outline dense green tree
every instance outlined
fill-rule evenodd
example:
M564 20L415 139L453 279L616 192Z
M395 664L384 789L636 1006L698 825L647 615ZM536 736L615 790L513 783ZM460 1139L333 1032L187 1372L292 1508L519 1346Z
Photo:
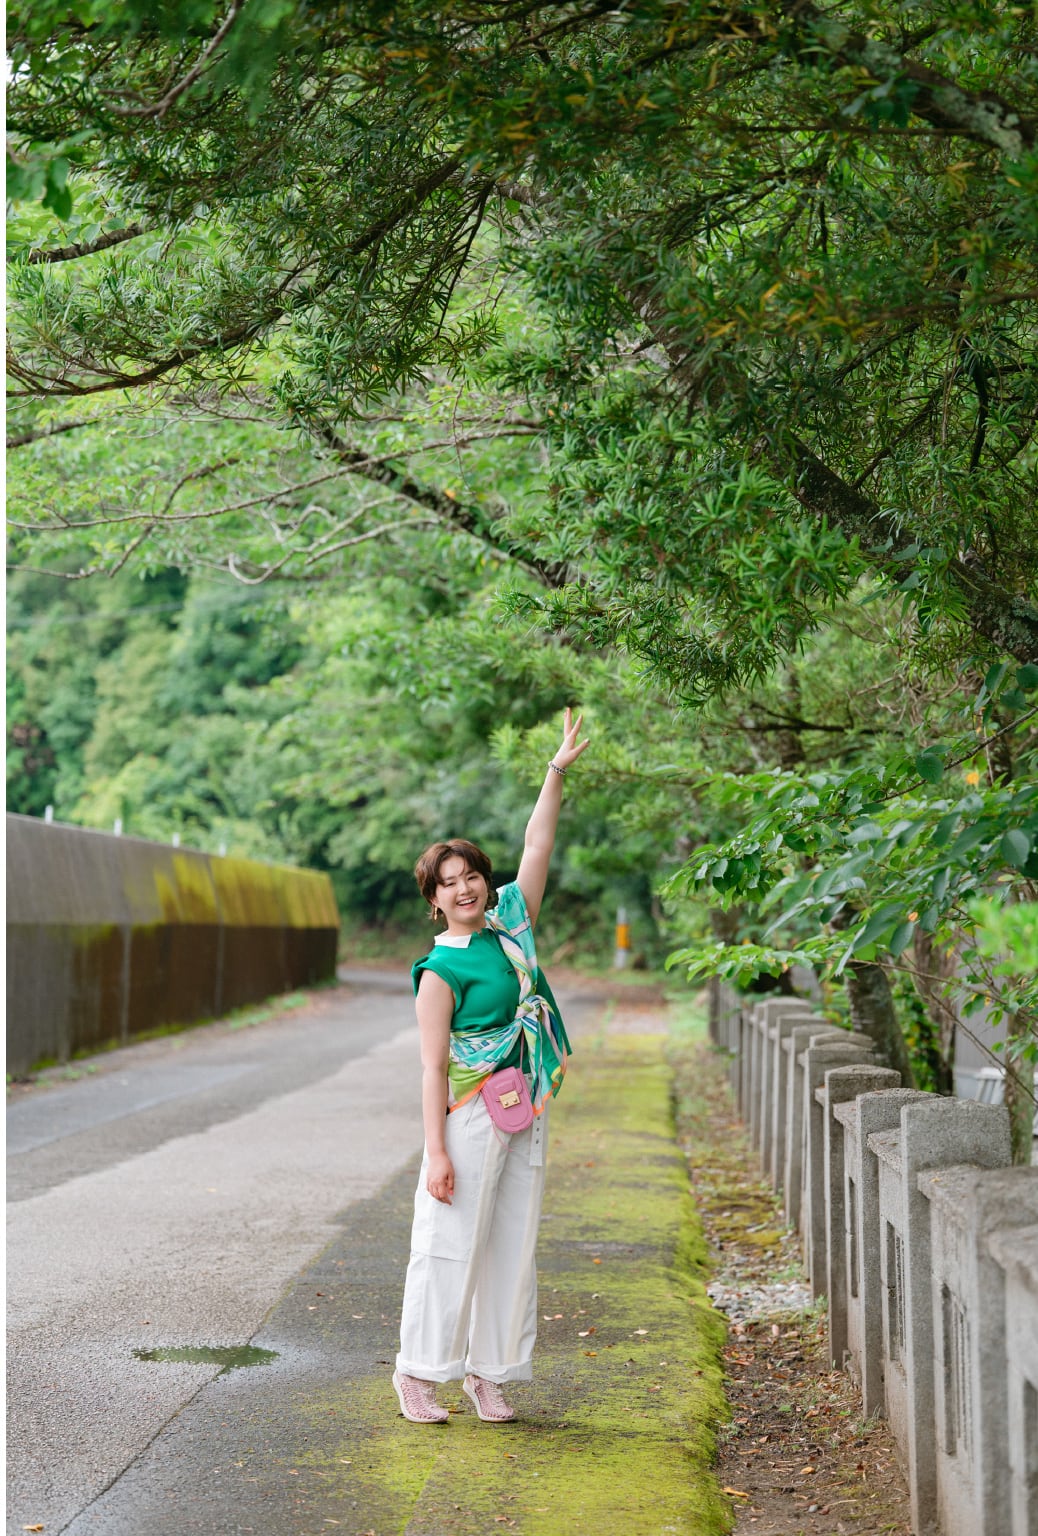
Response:
M1036 659L1034 292L1036 70L1030 14L998 5L847 4L834 11L643 2L617 13L590 6L307 7L253 0L218 18L208 5L37 7L12 13L12 127L25 147L67 144L66 165L89 173L89 194L57 246L36 226L13 273L15 398L52 405L163 385L207 397L256 379L264 417L299 427L332 462L357 465L369 452L355 416L403 386L485 356L501 281L521 273L542 305L542 322L502 359L502 381L529 397L554 451L548 526L519 523L416 484L385 461L361 471L441 518L520 552L559 593L547 606L553 621L635 646L694 691L753 675L790 647L813 612L869 566L903 588L944 642Z
M388 656L381 635L352 640L351 678L387 690L394 765L364 805L366 846L317 833L337 747L319 732L288 796L294 740L283 739L277 829L369 871L456 781L433 782L435 764L493 725L517 762L539 711L505 713L499 679L513 680L517 702L548 686L557 650L577 655L618 741L599 772L613 824L658 860L695 853L675 886L734 900L758 970L784 963L764 929L841 975L880 1031L889 971L934 944L976 966L976 898L1034 899L1038 835L1026 786L1034 751L1032 673L1038 660L1037 67L1033 13L984 0L741 7L639 0L619 12L594 5L301 6L285 0L116 5L44 1L11 13L13 189L23 204L11 228L13 560L64 575L195 568L254 585L290 583L333 610L342 579L364 594L388 559L421 579L423 600L373 629L415 625L421 657ZM986 967L1025 1043L1035 1021L1029 993ZM393 718L410 696L423 701L430 757ZM223 778L204 792L235 816L250 796ZM373 774L363 740L347 756L353 772ZM451 590L463 567L481 573L464 600ZM687 741L687 706L700 706L700 741ZM239 679L245 694L278 695L257 676ZM478 585L495 594L494 619L479 614ZM465 666L479 618L481 667ZM296 723L294 676L281 699ZM711 963L747 966L724 948ZM910 886L925 868L931 899ZM37 789L51 770L34 754Z

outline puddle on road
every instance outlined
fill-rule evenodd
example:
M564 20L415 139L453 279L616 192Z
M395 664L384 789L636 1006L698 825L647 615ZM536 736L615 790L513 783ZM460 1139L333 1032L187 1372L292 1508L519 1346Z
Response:
M267 1364L279 1357L277 1352L253 1346L244 1345L221 1347L202 1346L192 1347L170 1347L151 1349L134 1349L132 1354L137 1360L199 1364L216 1364L222 1367L218 1375L242 1368Z

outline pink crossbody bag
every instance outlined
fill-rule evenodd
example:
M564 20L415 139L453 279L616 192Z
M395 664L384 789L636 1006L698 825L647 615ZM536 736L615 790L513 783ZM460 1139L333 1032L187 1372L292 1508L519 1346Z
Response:
M534 1117L533 1107L525 1075L519 1067L507 1067L493 1074L483 1085L480 1092L492 1121L499 1130L508 1133L516 1133L524 1130L532 1124Z

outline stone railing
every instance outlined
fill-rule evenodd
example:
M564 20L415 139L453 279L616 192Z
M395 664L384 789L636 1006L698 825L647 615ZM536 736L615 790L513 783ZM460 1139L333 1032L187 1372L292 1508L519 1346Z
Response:
M233 1008L335 976L339 913L327 874L226 857L9 814L7 818L7 1062L9 1073L24 1073L42 1061L56 1061L163 1026L217 1017Z
M869 1038L829 1026L800 999L743 997L722 983L713 983L710 1016L711 1039L729 1058L729 1079L763 1173L782 1194L786 1220L798 1230L813 1296L827 1298L831 1365L848 1371L861 1391L863 1412L887 1417L907 1474L916 1536L1034 1536L1038 1529L1038 1167L1010 1167L1009 1124L1005 1107L902 1089L898 1073L877 1064Z

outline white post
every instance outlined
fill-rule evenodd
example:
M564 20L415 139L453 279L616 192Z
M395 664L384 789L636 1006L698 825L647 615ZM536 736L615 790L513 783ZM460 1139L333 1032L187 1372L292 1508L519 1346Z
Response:
M113 827L114 836L121 836L123 831L123 821L121 817L115 820Z
M53 805L49 804L45 808L43 819L45 823L53 823L54 815L54 810Z
M629 966L631 957L630 950L630 928L625 907L621 906L617 911L615 935L615 944L613 969L623 969Z

